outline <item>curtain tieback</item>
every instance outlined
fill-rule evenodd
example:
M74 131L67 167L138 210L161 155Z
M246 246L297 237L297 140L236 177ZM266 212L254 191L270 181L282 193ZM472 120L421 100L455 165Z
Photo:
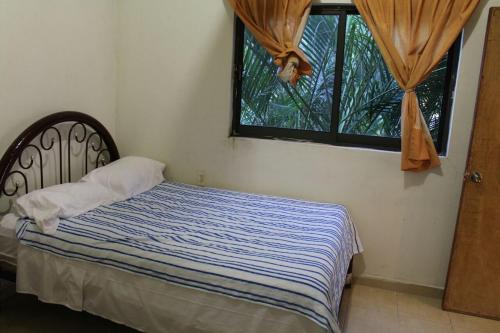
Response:
M298 61L300 62L304 62L307 60L300 49L301 48L295 47L288 47L280 53L275 56L275 63L279 66L284 67L286 64L286 62L291 55L295 55ZM297 64L297 68L298 66L300 64Z
M405 93L410 94L411 93L415 93L415 88L409 88L411 89L407 89L406 88Z

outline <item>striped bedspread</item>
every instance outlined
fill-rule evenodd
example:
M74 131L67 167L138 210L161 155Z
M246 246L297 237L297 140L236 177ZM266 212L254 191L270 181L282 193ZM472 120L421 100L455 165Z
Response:
M328 331L338 331L337 313L348 267L351 257L362 250L347 209L339 205L311 202L165 182L146 192L128 200L101 207L74 218L62 220L58 230L54 235L44 235L30 220L18 224L17 235L22 244L65 257L94 262L188 287L288 310L307 317Z

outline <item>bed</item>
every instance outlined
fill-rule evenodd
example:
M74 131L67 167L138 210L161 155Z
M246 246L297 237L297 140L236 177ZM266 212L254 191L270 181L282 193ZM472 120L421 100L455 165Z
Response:
M362 251L358 236L347 209L340 205L320 203L196 186L166 181L147 191L129 199L98 207L79 216L61 220L58 231L52 235L43 234L31 220L0 226L0 259L16 265L16 288L18 292L34 294L42 301L61 304L76 310L89 312L146 332L340 332L338 314L343 291L351 268L353 255ZM56 144L63 137L54 130L61 124L69 126L67 143L75 140L85 146L82 173L89 172L89 165L97 167L119 158L118 151L110 135L98 121L82 113L66 112L52 115L34 124L17 139L0 162L0 188L4 197L17 195L22 190L29 192L27 176L19 174L28 167L39 167L38 179L43 178L42 154L38 154L39 164L30 156L23 162L23 151L37 140L43 148L60 148L56 155L63 159L64 144ZM59 182L71 180L71 173L60 163ZM50 127L55 136L44 143L42 138ZM74 165L67 156L66 168Z

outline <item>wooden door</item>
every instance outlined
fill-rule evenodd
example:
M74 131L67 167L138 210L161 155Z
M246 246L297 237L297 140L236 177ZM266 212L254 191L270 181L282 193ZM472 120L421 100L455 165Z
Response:
M443 304L443 309L492 318L500 319L500 152L500 8L491 8L486 38L481 77L476 108L474 129L472 136L459 213Z

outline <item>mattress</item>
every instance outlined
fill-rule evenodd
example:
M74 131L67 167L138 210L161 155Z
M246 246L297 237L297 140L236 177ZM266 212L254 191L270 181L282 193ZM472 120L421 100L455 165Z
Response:
M17 224L17 236L25 246L68 259L92 263L181 287L283 310L305 318L325 331L339 332L337 314L348 266L352 256L362 250L356 231L346 208L342 206L251 194L165 182L149 191L127 200L98 208L74 218L62 220L56 235L42 234L32 221Z

